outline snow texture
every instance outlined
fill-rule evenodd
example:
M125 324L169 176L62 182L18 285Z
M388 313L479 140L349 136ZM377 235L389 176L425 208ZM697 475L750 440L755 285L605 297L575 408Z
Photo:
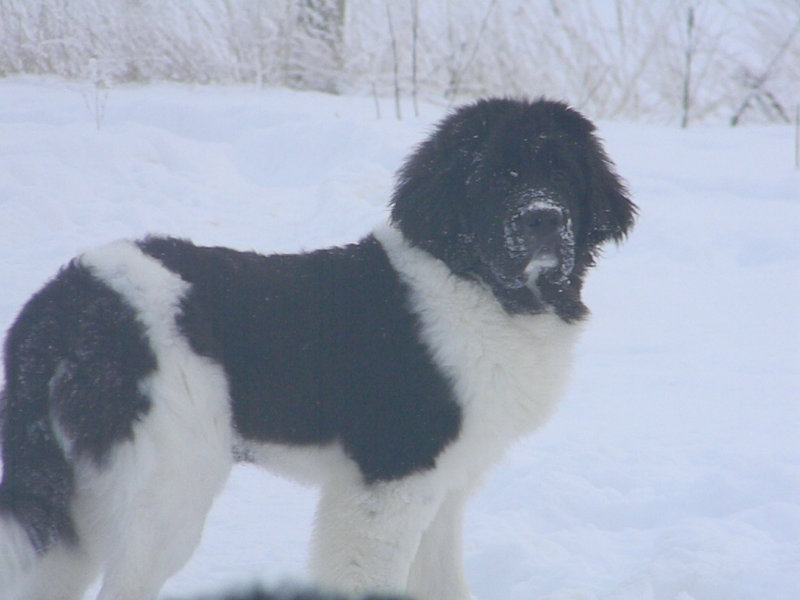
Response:
M600 133L642 210L638 226L619 250L610 247L588 279L584 297L592 312L567 394L551 423L511 451L467 509L465 535L466 570L477 600L793 600L800 588L800 435L800 173L793 169L793 131L788 126L679 130L636 124L600 123ZM244 88L118 87L110 91L102 120L87 110L79 87L57 81L23 78L0 80L0 326L7 328L25 299L75 253L118 238L163 231L199 242L263 251L291 251L353 241L385 217L395 168L444 110L423 104L419 120L376 120L373 100ZM210 515L200 547L186 568L168 583L163 596L178 597L257 580L273 585L287 578L303 580L316 493L249 467L237 467Z

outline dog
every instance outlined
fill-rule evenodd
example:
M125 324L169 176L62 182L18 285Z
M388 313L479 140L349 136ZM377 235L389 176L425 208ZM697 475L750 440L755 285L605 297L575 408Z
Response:
M165 581L186 563L198 543L208 511L235 462L249 462L321 487L310 559L311 572L324 587L353 593L402 592L423 600L465 600L470 598L461 561L461 525L466 501L485 473L514 441L541 425L553 411L567 381L573 348L589 312L580 297L583 280L605 242L622 240L633 226L637 210L587 118L559 101L495 98L477 101L446 116L400 168L391 200L391 219L356 244L292 255L263 255L165 237L115 242L76 257L27 302L6 336L2 431L3 480L0 489L0 597L9 600L69 600L81 598L90 583L101 575L100 600L142 600L155 598Z

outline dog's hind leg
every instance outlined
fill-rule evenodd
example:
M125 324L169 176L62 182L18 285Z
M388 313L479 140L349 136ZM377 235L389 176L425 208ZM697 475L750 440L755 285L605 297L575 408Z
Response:
M79 600L97 574L97 564L87 552L76 530L72 516L75 500L72 469L58 446L50 429L43 423L38 428L38 433L31 434L23 451L7 454L5 478L0 489L0 599L5 600Z
M125 439L117 442L102 460L76 472L79 498L75 513L76 525L90 552L102 561L103 581L99 596L102 600L148 600L155 598L163 583L187 562L200 539L207 512L233 466L229 388L224 371L216 361L196 353L180 324L184 323L183 305L191 286L152 257L145 255L134 245L121 241L82 255L79 263L123 300L137 332L147 347L148 368L136 373L135 386L143 407L127 427ZM115 330L109 336L123 348L128 347L130 335ZM120 354L112 365L115 371L124 371L127 358Z
M103 600L148 600L155 598L166 580L186 564L199 542L206 517L232 466L231 430L226 381L221 369L206 359L186 353L182 356L165 356L158 370L143 387L152 401L152 411L135 427L133 440L120 445L115 451L111 463L80 489L84 494L77 520L88 530L96 532L92 540L93 550L104 562L103 584L98 599Z
M81 600L86 590L98 574L98 564L80 545L68 543L59 543L37 558L35 562L26 573L24 579L9 598L22 600Z
M0 515L0 596L4 600L80 600L98 572L98 565L86 552L78 540L60 539L52 543L45 549L36 550L32 545L28 533L17 523L5 516Z

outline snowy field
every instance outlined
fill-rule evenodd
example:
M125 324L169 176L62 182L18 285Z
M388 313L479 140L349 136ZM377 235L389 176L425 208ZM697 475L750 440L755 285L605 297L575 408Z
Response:
M477 600L791 600L800 597L800 172L793 168L793 132L790 127L696 128L687 131L650 125L601 122L599 131L640 207L642 216L629 241L618 249L610 247L589 280L585 298L594 315L582 341L572 383L556 417L545 428L512 450L471 504L466 525L466 565ZM393 120L390 100L382 101L383 120L377 119L374 100L245 88L132 87L111 89L102 118L85 101L87 87L53 80L0 79L0 326L6 330L25 299L77 251L114 239L164 231L200 242L263 251L293 251L356 240L384 217L394 169L445 110L428 104L419 119ZM164 597L181 597L255 579L269 583L305 578L305 554L312 521L315 493L248 467L237 468L209 518L203 542L192 561L166 586Z

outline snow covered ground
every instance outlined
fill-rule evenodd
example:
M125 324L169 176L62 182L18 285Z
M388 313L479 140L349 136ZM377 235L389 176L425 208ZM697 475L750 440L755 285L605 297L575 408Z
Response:
M570 390L552 422L512 451L470 506L466 527L466 565L477 600L791 600L800 593L800 172L793 169L793 131L787 127L669 129L655 126L603 122L599 130L642 211L630 240L618 249L610 248L589 280L585 299L595 315L582 342ZM378 121L373 100L244 88L122 87L110 90L104 116L97 120L88 88L60 81L22 78L0 81L0 327L5 330L26 298L78 251L114 238L164 231L200 242L263 251L292 251L355 240L383 218L395 168L444 110L428 104L420 118L395 122L388 99ZM248 467L239 467L210 515L202 545L188 566L167 585L165 596L179 597L257 578L269 583L303 578L315 493Z

